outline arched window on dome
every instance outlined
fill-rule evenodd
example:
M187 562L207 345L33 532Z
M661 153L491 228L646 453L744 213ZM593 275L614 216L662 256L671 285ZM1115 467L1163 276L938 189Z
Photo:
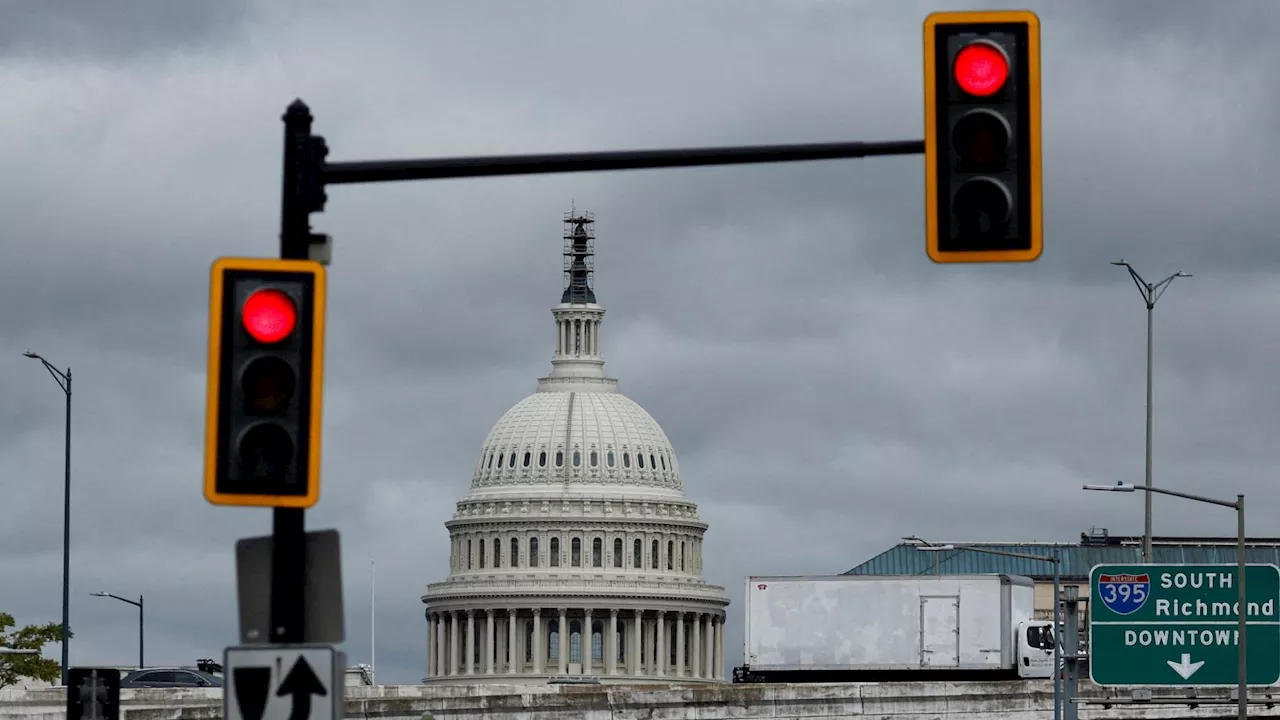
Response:
M468 538L466 548L467 546L467 554L466 566L468 570L473 569L473 549L472 540Z
M510 540L510 547L509 566L515 568L519 566L519 542L517 538L513 537Z
M572 459L574 467L581 467L581 452L577 450L574 450Z
M592 657L593 660L599 661L604 659L603 636L603 623L599 621L593 621L591 629L591 635Z
M514 468L516 464L516 454L513 450L509 456L509 460L508 464L509 468Z
M655 457L651 452L649 456L650 468L656 471L658 468L657 462L655 461Z
M651 545L651 568L655 570L659 568L659 544L658 540L654 539Z
M531 537L529 540L529 567L539 567L539 542L537 537Z
M541 451L539 457L538 465L540 468L546 466L547 458L547 454L545 451Z
M569 621L570 635L569 634L570 644L569 662L578 663L582 662L582 621L574 619Z
M686 571L686 562L685 558L686 552L686 542L682 541L680 545L680 571L682 572Z
M550 620L548 628L548 638L547 647L548 653L547 658L553 660L557 660L559 655L559 624L558 620Z
M531 452L527 451L523 455L522 467L526 468L530 467L532 459Z
M502 546L499 540L495 538L493 541L494 558L493 567L497 569L501 568L502 560Z
M552 537L550 541L549 552L549 566L554 567L560 567L560 543L559 538Z
M643 555L642 540L638 538L634 540L633 548L632 569L643 569Z
M571 567L581 567L581 539L576 537L571 539Z
M606 463L609 468L613 468L615 465L615 453L611 450L606 453Z
M592 566L596 568L602 567L603 563L602 554L603 556L603 540L598 537L593 539L593 546L592 551L593 553Z
M486 544L484 539L479 539L479 569L486 569Z
M613 550L613 568L623 568L623 542L621 538L615 538Z
M488 462L487 467L491 470L493 466L494 454L491 450L488 457Z
M667 470L667 465L665 457L665 453L658 456L661 462L663 471Z
M555 457L555 467L559 468L563 466L564 462L564 458L563 451L557 451Z
M644 455L641 453L637 453L636 457L637 459L637 464L639 469L645 469Z
M623 467L629 469L631 466L630 454L624 451L622 456L623 460Z
M589 457L589 463L591 467L598 467L598 454L596 450L591 450Z
M666 569L669 571L673 571L674 542L669 540L667 546Z

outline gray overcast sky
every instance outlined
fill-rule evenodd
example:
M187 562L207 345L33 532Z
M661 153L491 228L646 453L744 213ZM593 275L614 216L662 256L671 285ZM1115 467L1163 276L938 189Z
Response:
M307 523L342 530L350 660L368 662L369 561L378 565L379 679L415 683L424 665L423 585L446 576L447 520L491 424L548 369L560 279L560 216L572 203L598 213L598 296L609 311L602 339L609 372L664 425L679 454L686 486L709 522L707 578L730 588L730 662L740 660L742 578L747 574L839 573L912 533L944 539L1072 540L1093 524L1127 535L1142 532L1139 498L1082 493L1081 483L1142 479L1144 308L1128 276L1107 262L1122 256L1153 279L1189 270L1156 308L1156 482L1214 495L1250 494L1252 535L1280 535L1273 475L1279 461L1280 389L1273 367L1280 340L1276 109L1279 58L1280 4L1242 1L1165 2L1032 3L1043 19L1046 252L1037 264L1013 266L933 266L924 253L920 158L332 188L316 227L333 235L323 499ZM147 596L149 662L189 664L235 642L234 540L269 532L269 512L208 506L200 491L207 269L217 255L273 255L277 249L281 112L295 96L310 103L334 160L743 143L905 139L921 136L920 26L928 11L958 3L823 1L571 3L176 2L116 2L109 13L71 2L19 3L0 30L0 167L0 396L0 452L5 470L0 537L0 608L27 622L57 621L60 611L62 396L25 348L75 370L72 663L134 663L136 614L90 591ZM1231 514L1158 497L1157 533L1225 535L1234 529Z

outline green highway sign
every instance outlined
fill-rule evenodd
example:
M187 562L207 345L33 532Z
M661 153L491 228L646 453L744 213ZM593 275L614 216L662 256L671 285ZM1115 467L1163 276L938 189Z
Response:
M1238 567L1234 564L1138 564L1093 566L1090 577L1089 669L1093 683L1111 687L1160 686L1235 686L1238 681ZM1246 565L1247 679L1249 685L1273 685L1280 681L1280 568L1270 564Z

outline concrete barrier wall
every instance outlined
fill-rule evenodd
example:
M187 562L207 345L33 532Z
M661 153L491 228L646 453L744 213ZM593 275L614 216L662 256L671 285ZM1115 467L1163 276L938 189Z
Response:
M1044 720L1052 717L1052 687L1046 682L1009 682L1001 683L937 683L770 685L761 684L677 685L382 686L346 688L346 717L396 720L715 720L875 718L879 720ZM122 690L122 720L209 720L221 718L221 689ZM1081 707L1080 717L1092 720L1131 718L1177 720L1184 718L1236 718L1235 705L1211 705L1189 710L1185 705ZM0 720L62 720L65 716L65 691L53 687L0 697ZM1250 718L1280 717L1280 707L1251 706ZM1082 687L1081 698L1101 698L1107 695L1100 688ZM1200 698L1227 697L1223 692L1200 691Z

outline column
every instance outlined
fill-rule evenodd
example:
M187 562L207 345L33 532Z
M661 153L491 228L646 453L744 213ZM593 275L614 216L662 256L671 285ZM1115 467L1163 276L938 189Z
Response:
M507 670L508 674L516 674L516 669L523 660L523 656L518 654L517 633L517 613L516 609L510 609L508 612L507 628L508 632L508 638L507 642L509 662Z
M592 610L587 607L584 611L583 631L581 635L583 666L584 672L581 674L589 675L594 673L594 658L593 625Z
M429 610L425 618L427 622L427 641L426 664L426 671L425 676L429 678L434 674L434 662L436 653L435 644L435 625L433 615Z
M605 644L607 653L606 670L607 674L612 675L617 675L617 657L618 653L617 640L618 639L617 628L618 610L614 608L610 610L610 616L608 628L607 640Z
M718 619L720 630L717 634L717 654L716 675L717 679L725 680L724 649L724 645L725 635L724 628L726 617L721 615Z
M656 624L655 643L656 674L664 677L667 673L668 645L665 627L665 611L659 611L657 614Z
M675 614L677 618L676 633L676 676L681 677L686 677L685 638L685 612L682 611Z
M542 639L542 629L540 619L540 609L536 607L533 611L532 653L534 674L542 674L544 665L544 658L546 654L545 645Z
M490 609L486 611L486 633L485 644L487 656L487 663L486 674L492 674L495 672L495 654L496 650L495 621L495 614L494 610Z
M693 635L691 641L690 676L694 678L701 678L701 658L702 654L701 631L701 613L693 613L691 622Z
M444 676L448 674L447 658L448 654L447 637L447 629L445 623L445 617L443 613L435 612L436 636L436 648L435 659L436 665L433 676Z
M600 321L593 322L593 352L599 355L599 335Z
M647 623L648 630L647 632L648 636L646 646L649 658L648 672L656 676L658 673L658 639L656 629L659 620L655 618ZM655 614L660 616L660 613Z
M631 628L633 637L630 645L632 658L631 675L644 675L641 659L641 641L642 637L641 626L643 615L641 610L634 610L633 615Z
M712 615L708 615L706 623L707 631L707 635L705 643L706 649L705 676L712 679L715 679L715 656L716 638L715 617Z
M466 609L467 625L465 655L465 669L464 674L469 675L473 674L476 662L475 653L475 621L473 609Z
M568 659L569 637L567 615L567 608L559 607L558 640L558 671L560 675L566 675L568 671Z
M457 611L451 611L450 652L450 675L458 675L460 668L460 617Z

